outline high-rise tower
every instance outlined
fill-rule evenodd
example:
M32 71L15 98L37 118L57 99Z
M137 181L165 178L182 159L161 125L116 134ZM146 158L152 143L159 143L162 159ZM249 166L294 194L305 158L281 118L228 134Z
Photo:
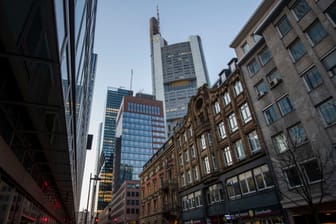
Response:
M169 45L165 39L161 36L159 19L154 17L150 19L150 31L152 74L152 90L157 100L162 100L164 105L165 118L166 122L166 129L168 136L172 135L173 129L177 123L187 112L187 106L191 96L195 95L197 88L205 84L209 84L209 80L205 61L202 48L201 40L199 36L190 36L188 41Z
M98 201L97 211L99 212L105 208L107 204L111 201L112 195L112 185L113 165L113 161L115 145L115 140L116 120L122 100L124 96L132 95L134 93L129 90L117 88L108 88L106 101L104 121L103 135L102 146L102 151L99 164L101 164L100 171L100 177L104 180L99 182Z

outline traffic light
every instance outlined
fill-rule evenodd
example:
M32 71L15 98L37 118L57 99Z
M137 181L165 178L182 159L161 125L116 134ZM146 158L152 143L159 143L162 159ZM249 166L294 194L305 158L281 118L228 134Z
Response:
M99 218L97 217L95 217L94 224L98 224L99 220Z

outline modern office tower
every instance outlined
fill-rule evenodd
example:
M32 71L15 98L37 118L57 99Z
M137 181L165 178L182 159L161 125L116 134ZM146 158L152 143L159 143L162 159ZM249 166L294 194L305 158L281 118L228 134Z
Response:
M166 130L169 137L174 132L174 128L187 112L187 105L191 97L196 94L197 88L206 83L209 84L209 80L205 61L200 36L190 36L188 41L169 45L165 39L161 36L159 24L159 20L154 17L150 19L150 31L152 74L152 91L157 100L163 101L166 124Z
M96 56L93 52L96 10L97 0L69 1L36 1L0 0L0 62L1 66L0 85L0 181L0 223L75 223L76 215L79 205L87 144L87 135L93 87L95 76Z
M162 145L165 141L165 131L162 101L155 100L153 95L139 93L134 96L124 96L116 122L116 136L117 140L116 145L114 168L113 192L117 190L125 180L139 180L139 175L142 170L143 166Z
M133 92L129 90L118 88L113 88L109 87L107 91L104 120L102 146L99 164L99 168L100 172L99 175L102 179L99 183L98 198L97 213L101 212L107 205L111 201L112 197L112 186L113 166L113 162L115 146L116 120L122 100L124 96L132 96Z
M188 108L188 112L179 128L164 146L160 150L144 167L141 177L141 192L140 223L153 223L156 219L163 223L250 223L252 219L254 223L284 223L284 218L277 195L277 191L272 174L271 164L267 155L265 145L253 111L246 87L240 72L236 67L236 60L231 60L230 69L222 70L220 79L213 88L209 88L205 85L198 89L198 94L191 98Z
M336 175L335 171L336 123L336 13L336 2L332 0L318 1L308 0L282 1L269 0L263 2L233 41L231 47L235 49L238 59L238 65L242 69L254 108L273 164L281 195L281 204L288 214L289 223L332 223L336 221L336 202L335 191Z

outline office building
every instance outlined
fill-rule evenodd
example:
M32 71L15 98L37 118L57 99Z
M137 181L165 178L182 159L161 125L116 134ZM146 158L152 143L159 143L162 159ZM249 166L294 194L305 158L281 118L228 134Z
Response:
M139 180L125 180L118 190L113 194L115 195L112 200L108 205L101 213L99 217L99 223L127 223L134 224L138 223L139 218L140 202L140 184Z
M104 120L103 131L102 147L101 154L99 160L99 168L100 172L99 176L103 179L99 182L98 197L97 213L103 210L112 199L112 186L113 166L113 162L115 147L116 120L123 97L133 95L133 92L129 90L119 88L115 88L109 87L107 91Z
M162 101L156 101L152 95L139 93L134 96L125 96L123 99L118 116L116 120L116 142L113 183L113 191L117 190L125 180L138 180L144 164L150 159L155 152L157 152L165 141L165 131L164 122Z
M1 65L0 86L0 152L0 202L1 206L0 217L0 223L75 223L79 204L87 145L87 136L97 56L93 52L97 0L71 1L15 1L0 0L0 61Z
M312 0L272 1L262 1L262 3L232 42L231 46L235 51L238 58L238 64L242 71L256 113L256 117L262 131L275 172L277 182L279 186L281 203L288 215L290 223L333 223L336 219L335 181L336 177L335 171L336 119L336 14L336 2L332 0L316 1Z
M159 18L153 18L150 19L150 33L152 76L152 90L157 100L163 100L166 124L166 131L168 136L172 135L174 131L174 128L187 112L187 105L191 97L196 94L197 88L206 83L209 84L209 80L205 61L200 36L190 36L188 41L172 44L169 45L165 39L161 36L159 24Z

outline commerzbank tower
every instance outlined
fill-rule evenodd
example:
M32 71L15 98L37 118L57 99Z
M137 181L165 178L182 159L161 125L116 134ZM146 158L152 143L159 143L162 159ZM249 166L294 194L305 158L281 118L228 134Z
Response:
M161 36L160 29L159 15L158 13L157 18L153 17L150 20L150 33L151 55L152 77L152 91L157 100L163 101L166 125L166 133L168 137L172 135L176 126L186 114L188 109L188 104L191 97L196 94L197 88L205 84L209 84L209 80L200 37L196 35L194 36L190 36L188 41L178 43L170 44Z

